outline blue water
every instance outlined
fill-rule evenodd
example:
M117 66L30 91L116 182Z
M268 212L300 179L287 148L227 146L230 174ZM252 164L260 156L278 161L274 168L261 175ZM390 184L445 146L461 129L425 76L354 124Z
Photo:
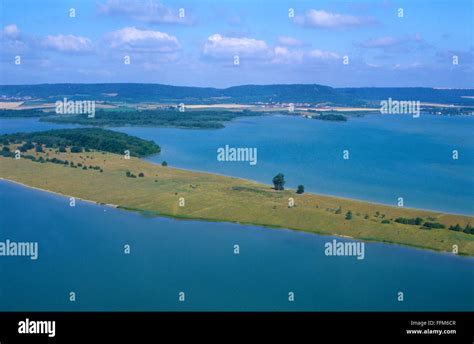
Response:
M474 259L392 245L366 243L364 261L351 257L328 257L324 255L324 244L334 238L297 232L233 224L146 217L140 214L82 202L71 208L66 198L0 181L0 240L39 241L39 259L34 261L24 257L0 257L0 310L363 310L427 311L432 310L474 310ZM209 171L267 182L277 173L284 172L289 186L304 184L307 190L392 204L400 197L404 197L406 206L474 214L474 185L472 174L474 165L473 118L423 116L416 120L410 117L374 116L352 119L344 124L278 116L238 119L220 130L189 130L166 128L121 128L115 129L148 139L153 139L162 146L162 154L149 158L156 163L165 160L172 166ZM217 162L216 149L226 145L258 148L258 162L256 166L240 163ZM39 122L35 119L1 119L0 133L70 127ZM453 149L459 150L460 159L454 162L450 156ZM70 290L77 293L77 302L67 301ZM342 160L342 149L350 150L350 160ZM240 244L241 254L233 255L233 244ZM178 302L179 291L186 292L186 302ZM124 255L124 244L131 244L131 255ZM398 291L405 292L405 301L397 302ZM289 291L295 292L295 302L288 302Z
M0 257L0 310L213 310L401 310L474 310L474 259L398 246L373 243L366 244L364 260L358 260L353 257L328 257L324 255L324 244L334 238L290 231L232 224L145 217L139 214L79 201L72 209L67 198L18 186L8 182L0 181L0 231L0 240L39 241L39 256L35 262L26 257ZM69 302L69 291L75 291L77 298L75 302ZM400 290L405 294L405 301L397 302L397 294ZM125 244L131 245L131 252L128 256L122 252ZM178 302L178 294L185 291L186 302ZM234 244L240 245L240 255L233 255ZM295 302L289 302L287 298L290 291L295 293Z

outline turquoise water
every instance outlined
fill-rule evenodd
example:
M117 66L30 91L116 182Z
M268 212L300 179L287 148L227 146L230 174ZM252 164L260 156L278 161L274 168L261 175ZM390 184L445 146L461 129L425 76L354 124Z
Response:
M448 310L474 310L474 259L392 245L366 243L364 260L353 257L329 257L324 255L324 244L334 238L297 232L233 224L146 217L140 214L82 202L71 208L67 198L26 188L7 182L0 182L0 240L39 241L39 258L35 262L25 257L0 257L0 310L357 310L407 310L411 311ZM400 197L404 197L406 206L474 214L474 184L472 176L474 157L472 133L474 118L423 116L416 120L410 117L388 116L369 116L350 120L344 124L279 116L238 119L221 130L189 130L166 128L117 128L122 131L155 141L162 146L162 153L149 159L155 162L166 160L172 166L209 171L267 182L277 173L284 172L289 186L304 184L307 190L392 204ZM258 163L254 166L244 163L217 162L216 149L225 145L258 148ZM0 132L48 130L59 126L30 119L1 119ZM451 155L453 149L459 150L460 160L452 161ZM77 301L68 301L69 291L77 292ZM131 245L131 255L125 255L122 250L125 244ZM343 149L350 150L350 160L342 160ZM183 290L186 295L186 302L178 302L178 294ZM403 302L396 301L399 290L406 296ZM288 302L288 292L295 292L295 302ZM234 244L240 245L240 255L233 255Z
M365 249L365 259L359 261L354 257L329 257L324 255L324 244L334 238L290 231L223 223L210 223L202 221L183 221L165 218L148 218L139 214L79 201L72 209L67 198L26 188L8 182L0 181L0 206L2 213L0 220L0 240L39 241L39 257L35 262L26 257L0 257L0 310L282 310L473 310L474 259L392 245L368 243ZM69 291L75 291L77 298L75 302L68 301ZM122 252L125 244L131 245L131 252L128 256ZM398 291L404 292L405 301L397 302ZM233 255L234 244L240 245L240 255ZM289 302L287 298L290 291L295 293L295 302ZM185 291L185 302L178 302L178 294Z

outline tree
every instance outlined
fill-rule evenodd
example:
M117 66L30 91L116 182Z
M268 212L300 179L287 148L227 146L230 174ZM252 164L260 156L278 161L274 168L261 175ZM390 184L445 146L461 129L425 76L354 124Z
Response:
M284 185L285 183L284 176L282 173L278 173L273 179L273 182L275 190L284 190Z
M425 222L424 224L423 222L423 227L429 229L441 229L445 228L445 225L441 224L442 223L432 222Z
M450 225L449 230L455 231L459 231L458 232L462 231L462 227L458 224L454 225L456 226L451 226Z
M142 172L141 171L138 175L138 177L144 177L144 173Z
M165 161L163 161L161 165L164 167L168 166L167 162Z
M462 231L465 233L470 234L474 234L474 227L470 226L470 224L468 224L464 227L466 228Z
M26 142L26 143L19 147L19 149L21 152L25 152L29 150L34 148L35 146L30 142Z
M60 146L58 149L59 152L65 153L66 152L66 148L64 146Z
M44 152L43 147L39 144L35 146L35 151L38 152Z
M345 219L347 220L351 220L352 218L352 212L349 210L346 214Z
M299 194L303 194L304 192L304 186L302 185L298 185L296 193Z
M72 152L70 153L79 153L83 152L83 148L78 146L72 146L70 151Z

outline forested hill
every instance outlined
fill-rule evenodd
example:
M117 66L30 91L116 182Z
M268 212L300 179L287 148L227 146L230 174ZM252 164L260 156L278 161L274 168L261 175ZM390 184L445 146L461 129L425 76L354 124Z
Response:
M119 154L123 154L127 149L131 155L140 157L158 153L160 152L160 148L155 142L144 140L140 138L123 133L99 128L78 128L76 129L63 129L26 133L17 133L0 135L0 143L4 145L19 143L25 143L30 146L43 145L47 148L72 147L79 147L79 149L104 151Z
M465 97L474 97L474 89L439 89L415 87L411 88L336 88L315 84L246 85L230 87L225 89L194 87L174 86L158 84L123 83L112 83L108 84L49 84L27 85L0 85L0 95L9 98L15 97L19 98L28 97L54 101L66 97L70 99L85 99L136 102L182 102L190 104L243 103L271 102L318 103L325 103L333 105L349 106L366 105L390 98L404 100L418 100L424 102L432 102L463 105L474 104L474 99Z

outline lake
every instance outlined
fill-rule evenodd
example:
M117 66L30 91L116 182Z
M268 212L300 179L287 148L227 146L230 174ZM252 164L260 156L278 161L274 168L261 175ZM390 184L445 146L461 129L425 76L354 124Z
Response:
M26 188L7 182L0 182L0 240L35 241L39 242L39 258L35 262L26 257L0 257L0 310L365 310L396 310L423 311L474 310L474 259L393 245L366 243L364 260L353 257L327 257L323 246L334 238L291 231L234 224L146 217L140 214L84 202L70 208L68 198ZM162 153L148 159L158 163L165 160L172 166L231 175L269 183L276 173L283 172L290 188L302 183L308 191L350 197L395 205L398 197L403 197L406 206L474 215L474 185L472 174L474 164L473 117L438 117L422 115L418 120L407 116L368 116L338 123L283 116L272 116L238 119L220 130L189 130L169 128L115 128L156 142L162 146ZM218 162L216 150L225 146L258 148L258 162L254 167L244 162ZM0 132L32 131L69 127L39 122L35 119L1 119ZM68 300L70 290L77 293L77 301ZM178 302L178 292L185 292L185 302ZM295 302L288 302L288 292L295 292ZM459 160L452 160L453 149L459 150ZM342 150L349 150L349 160L342 159ZM404 302L397 301L397 294L404 292ZM126 244L131 246L131 254L123 253ZM240 254L234 254L235 244L240 245Z
M0 180L0 207L2 211L0 240L37 241L39 246L38 260L32 260L27 257L0 257L0 310L65 310L269 310L408 310L473 310L474 259L392 245L366 243L365 259L359 261L354 257L332 257L324 255L324 244L334 238L298 232L232 224L144 217L140 214L79 201L75 207L70 207L68 198L23 187ZM76 292L76 302L69 302L70 291ZM404 293L404 302L396 301L399 290ZM185 302L178 301L178 292L185 292ZM288 292L294 292L295 302L288 302ZM234 244L240 245L240 254L234 254ZM130 254L124 254L124 247L130 244Z

